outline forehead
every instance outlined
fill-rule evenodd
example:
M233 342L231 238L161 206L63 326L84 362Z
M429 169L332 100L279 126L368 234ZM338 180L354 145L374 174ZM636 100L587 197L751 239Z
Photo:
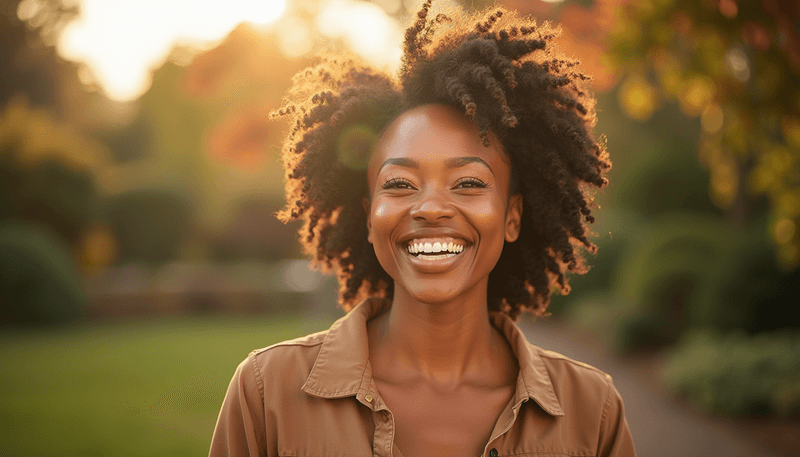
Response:
M374 173L380 165L389 158L412 158L422 163L432 163L458 157L478 157L489 163L507 163L506 155L501 151L497 138L490 136L491 141L490 146L484 146L477 127L472 121L452 107L441 105L424 105L405 112L392 122L380 138L374 154L370 161L370 170Z

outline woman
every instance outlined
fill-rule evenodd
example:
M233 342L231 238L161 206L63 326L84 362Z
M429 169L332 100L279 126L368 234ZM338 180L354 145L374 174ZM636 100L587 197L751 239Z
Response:
M239 365L226 394L212 442L210 455L277 456L496 456L509 455L629 456L635 454L619 395L608 376L598 370L529 344L514 322L522 311L544 315L552 289L568 292L566 272L584 272L578 245L593 252L585 223L594 221L585 187L606 185L603 173L611 166L603 147L593 138L593 99L580 88L586 77L551 48L555 31L501 9L481 17L459 13L432 15L427 1L406 34L403 65L399 81L346 58L331 58L295 77L291 103L279 112L295 120L284 150L289 205L280 216L285 220L305 219L302 243L319 265L338 274L341 304L349 313L326 331L254 351Z

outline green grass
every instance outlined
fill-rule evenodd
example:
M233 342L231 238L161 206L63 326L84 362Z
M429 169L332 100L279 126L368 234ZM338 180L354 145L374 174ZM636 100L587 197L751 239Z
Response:
M88 325L57 330L7 331L0 333L0 456L81 456L94 455L135 456L194 456L207 454L217 414L233 371L251 350L328 327L329 322L302 323L297 316L263 317L205 317Z

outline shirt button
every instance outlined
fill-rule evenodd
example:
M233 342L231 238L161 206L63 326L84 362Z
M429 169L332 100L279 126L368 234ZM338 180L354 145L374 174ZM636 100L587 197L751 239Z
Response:
M365 396L365 400L370 403L373 401L373 397L369 394Z
M498 455L498 450L497 452L496 448L492 448L489 453L490 457L497 457Z

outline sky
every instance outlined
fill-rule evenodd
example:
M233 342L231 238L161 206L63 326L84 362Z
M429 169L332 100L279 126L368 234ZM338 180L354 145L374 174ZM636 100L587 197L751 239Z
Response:
M221 40L240 23L249 22L265 29L274 28L285 52L301 53L311 49L312 26L323 36L342 38L353 50L367 60L380 66L393 66L400 63L402 32L397 20L385 12L417 0L381 0L372 3L356 0L324 0L319 7L316 23L303 27L298 18L287 16L287 0L80 0L81 16L66 26L57 41L58 52L66 59L85 64L95 82L99 84L110 98L121 101L134 100L149 88L151 70L160 67L176 44L206 48ZM352 27L354 16L362 27Z

